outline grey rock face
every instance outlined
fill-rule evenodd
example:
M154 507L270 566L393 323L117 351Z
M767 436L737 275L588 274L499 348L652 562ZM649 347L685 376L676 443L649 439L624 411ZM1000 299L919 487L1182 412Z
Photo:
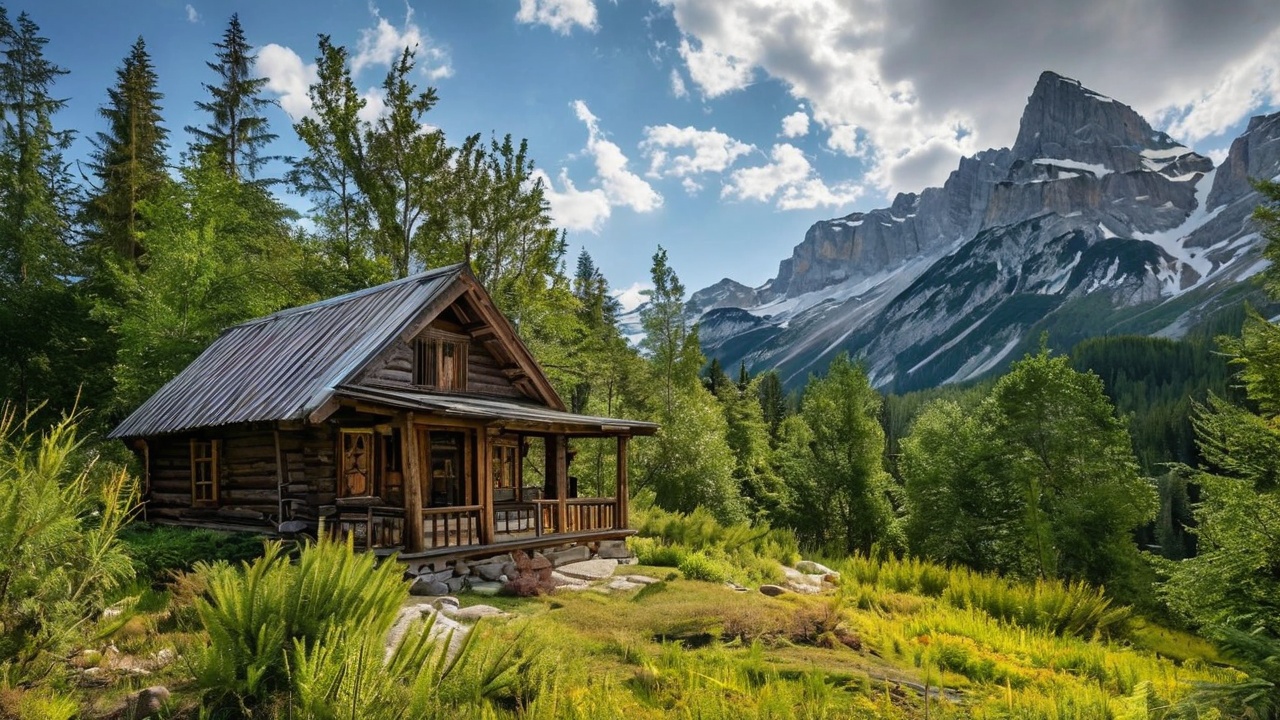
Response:
M1131 108L1055 73L1045 72L1030 95L1013 148L989 150L961 160L942 187L898 195L889 207L817 222L779 267L777 277L751 292L728 279L696 294L690 309L699 321L704 351L729 368L742 361L755 371L778 368L785 383L795 388L842 350L862 358L876 385L901 391L967 379L998 370L1030 348L1027 337L1048 328L1053 336L1083 337L1104 332L1146 332L1173 336L1212 308L1220 292L1249 274L1260 257L1260 242L1248 216L1258 199L1247 179L1280 176L1280 113L1252 120L1221 167L1157 130ZM1172 312L1148 312L1170 301L1178 303ZM1088 312L1098 319L1080 323L1079 314ZM1163 326L1139 318L1163 318Z

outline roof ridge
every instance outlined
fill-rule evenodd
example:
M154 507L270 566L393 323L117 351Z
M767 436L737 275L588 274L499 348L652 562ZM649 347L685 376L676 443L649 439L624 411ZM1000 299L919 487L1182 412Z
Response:
M360 289L341 295L324 299L304 305L283 309L269 315L256 318L228 327L227 330L235 328L251 326L282 318L340 305L353 300L403 284L435 278L453 272L457 272L468 266L464 261L450 265L429 269L404 277L373 286Z

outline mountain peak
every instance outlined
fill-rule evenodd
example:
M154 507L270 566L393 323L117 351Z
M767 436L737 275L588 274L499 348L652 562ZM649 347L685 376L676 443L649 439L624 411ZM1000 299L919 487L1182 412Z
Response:
M1155 131L1133 108L1085 87L1080 81L1046 70L1041 74L1024 110L1013 152L1015 157L1023 159L1056 158L1103 165L1113 171L1128 171L1142 166L1136 155L1144 149L1166 149L1177 146L1166 134Z

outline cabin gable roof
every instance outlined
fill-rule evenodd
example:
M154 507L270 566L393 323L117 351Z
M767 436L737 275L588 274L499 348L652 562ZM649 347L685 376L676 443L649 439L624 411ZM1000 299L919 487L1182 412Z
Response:
M411 340L446 308L462 298L478 313L476 331L493 336L522 377L527 377L530 399L554 410L564 410L564 404L515 331L465 265L460 264L426 271L403 279L255 319L227 329L201 355L126 418L109 436L116 438L150 436L236 423L289 420L321 421L338 408L337 388L353 380L397 340Z

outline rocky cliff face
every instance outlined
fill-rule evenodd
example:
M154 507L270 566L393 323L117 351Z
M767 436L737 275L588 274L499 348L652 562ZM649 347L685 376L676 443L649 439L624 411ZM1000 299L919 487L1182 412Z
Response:
M815 223L772 280L753 290L727 279L693 296L689 314L701 318L704 348L728 367L744 360L755 369L778 367L793 386L844 349L863 357L876 384L904 389L972 378L1005 365L1043 329L1050 329L1056 345L1065 346L1092 333L1129 331L1174 334L1211 306L1221 291L1258 270L1258 237L1247 218L1258 199L1247 179L1280 173L1280 114L1254 119L1221 168L1152 127L1130 107L1089 90L1074 80L1046 71L1030 96L1012 149L989 150L963 160L942 187L897 196L890 207Z

